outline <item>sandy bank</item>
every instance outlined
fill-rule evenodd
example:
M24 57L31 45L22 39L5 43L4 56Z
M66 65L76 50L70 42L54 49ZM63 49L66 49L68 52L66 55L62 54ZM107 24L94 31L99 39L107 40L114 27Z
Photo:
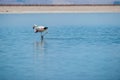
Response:
M61 6L57 5L59 6L0 6L0 13L94 13L99 12L103 13L108 12L120 12L120 6Z

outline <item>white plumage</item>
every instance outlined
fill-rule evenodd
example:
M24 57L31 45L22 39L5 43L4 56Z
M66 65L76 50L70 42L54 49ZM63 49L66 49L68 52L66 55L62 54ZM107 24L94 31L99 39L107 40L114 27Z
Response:
M35 33L40 32L41 32L41 39L43 40L43 37L47 32L43 34L42 33L43 32L47 30L48 28L49 27L41 26L34 25L33 28Z
M43 32L49 28L44 26L39 26L35 25L33 27L35 33L39 32Z

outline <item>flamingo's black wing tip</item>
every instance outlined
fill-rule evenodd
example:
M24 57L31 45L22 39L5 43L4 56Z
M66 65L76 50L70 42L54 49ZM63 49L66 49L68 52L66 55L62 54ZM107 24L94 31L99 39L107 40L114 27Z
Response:
M48 29L48 27L44 27L44 29Z

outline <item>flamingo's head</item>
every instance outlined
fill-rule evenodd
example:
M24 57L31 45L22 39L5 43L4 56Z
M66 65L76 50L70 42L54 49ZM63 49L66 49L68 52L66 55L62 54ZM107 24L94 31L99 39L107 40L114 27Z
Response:
M36 29L34 28L38 26L34 24L33 29Z

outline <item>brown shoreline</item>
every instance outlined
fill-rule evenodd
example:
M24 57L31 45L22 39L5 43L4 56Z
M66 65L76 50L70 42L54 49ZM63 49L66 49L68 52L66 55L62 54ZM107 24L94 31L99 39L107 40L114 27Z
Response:
M113 13L120 12L120 5L1 5L0 8L0 13L97 13L95 12L102 13L111 12Z
M0 4L0 6L120 6L120 4Z

